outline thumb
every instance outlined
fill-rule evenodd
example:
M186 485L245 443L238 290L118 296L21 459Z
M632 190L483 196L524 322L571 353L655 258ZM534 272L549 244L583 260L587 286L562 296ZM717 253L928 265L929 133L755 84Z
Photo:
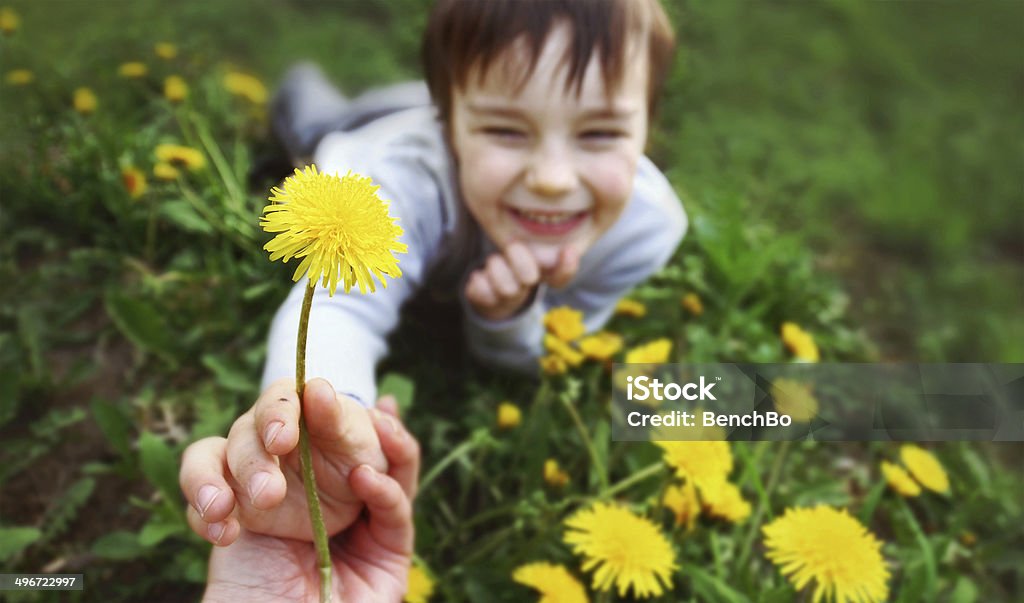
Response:
M569 283L575 275L579 267L580 253L574 244L571 243L564 246L561 250L558 257L558 261L555 267L547 276L544 280L551 286L557 288L563 287Z

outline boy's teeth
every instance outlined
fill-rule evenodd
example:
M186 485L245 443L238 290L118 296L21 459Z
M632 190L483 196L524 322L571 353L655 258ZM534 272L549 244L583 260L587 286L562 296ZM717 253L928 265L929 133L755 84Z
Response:
M575 217L578 214L569 212L545 213L534 212L523 210L516 210L523 216L529 220L544 224L558 224L563 223Z

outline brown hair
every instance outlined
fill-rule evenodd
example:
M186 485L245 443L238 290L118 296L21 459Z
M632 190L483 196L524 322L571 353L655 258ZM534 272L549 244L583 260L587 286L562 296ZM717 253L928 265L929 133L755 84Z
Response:
M636 40L646 41L649 68L648 81L648 111L653 114L657 96L668 69L675 44L675 37L668 19L657 0L438 0L431 15L423 38L422 59L427 83L443 123L449 124L454 86L464 88L470 70L479 67L478 75L482 78L500 54L521 38L525 41L531 62L521 75L520 86L532 74L548 33L559 23L567 21L573 34L564 59L569 66L566 87L575 86L578 95L588 61L596 49L604 79L610 90L617 88L623 75L627 43Z

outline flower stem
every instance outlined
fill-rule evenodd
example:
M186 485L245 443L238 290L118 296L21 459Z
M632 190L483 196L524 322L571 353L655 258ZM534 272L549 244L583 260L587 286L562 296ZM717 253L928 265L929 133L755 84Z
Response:
M605 466L594 446L589 431L581 419L573 404L569 396L564 393L558 397L570 415L594 465L602 490L609 489L608 476L605 470Z
M317 492L315 475L313 470L308 430L304 417L304 413L300 412L299 426L300 430L300 462L304 487L309 508L320 577L320 603L327 603L331 601L331 563L326 530ZM306 345L309 319L316 283L311 279L306 289L300 316L296 354L296 390L301 404L304 394Z

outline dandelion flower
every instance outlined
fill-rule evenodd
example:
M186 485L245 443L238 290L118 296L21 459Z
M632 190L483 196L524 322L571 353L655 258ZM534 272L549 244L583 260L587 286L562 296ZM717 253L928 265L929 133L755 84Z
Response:
M73 93L73 106L76 111L83 115L90 115L96 110L98 103L97 98L91 89L84 87L78 87Z
M887 600L889 572L881 554L882 543L844 509L840 510L824 505L811 508L789 508L783 516L762 527L767 549L766 555L798 590L815 582L813 600L817 603L823 599L840 603L874 603Z
M693 480L698 487L720 481L724 481L733 468L733 458L728 442L722 441L657 441L653 442L663 450L663 459L665 463L674 468L677 476L681 478Z
M748 518L751 512L751 504L744 499L738 487L733 483L723 480L716 480L709 482L705 482L700 489L700 496L708 515L721 518L733 523L739 523Z
M0 30L6 35L11 35L20 27L20 17L11 7L4 7L0 9Z
M583 354L578 351L565 341L551 334L546 334L543 339L543 343L546 350L552 354L561 358L570 366L574 367L578 366L583 362L584 358Z
M557 488L561 488L568 484L570 478L568 474L561 469L556 459L547 459L544 464L543 473L545 482L551 486Z
M268 95L266 88L260 80L250 75L232 71L224 75L223 82L225 89L234 94L242 97L255 104L262 104L266 102Z
M564 566L541 562L537 562L520 566L514 570L512 577L514 581L539 591L542 595L538 603L587 603L588 599L584 588L580 583Z
M506 401L499 404L497 415L497 426L501 429L512 429L520 425L522 418L521 412L518 406Z
M625 363L630 364L656 364L663 363L668 361L672 346L672 342L667 338L661 338L636 347L628 351L625 358Z
M558 375L565 374L568 370L568 363L561 357L554 354L549 354L540 358L539 362L541 369L545 374L552 375Z
M563 341L569 342L574 341L580 337L585 333L585 327L583 323L583 313L568 306L561 306L552 309L546 313L543 320L546 328L549 332Z
M118 70L118 73L121 77L134 79L144 77L148 72L148 68L143 62L128 62L121 65Z
M168 101L172 103L179 103L183 101L187 98L189 91L188 85L185 83L184 79L176 75L171 75L166 78L164 82L164 94Z
M696 489L692 480L688 480L684 484L669 486L665 491L662 498L661 504L673 512L676 526L686 525L687 530L692 530L696 520L700 514L701 508L697 496Z
M196 171L205 167L206 163L205 157L199 150L185 146L170 144L159 144L155 149L155 155L158 161L166 163L176 167L183 167L191 171Z
M665 536L653 522L617 505L599 502L588 508L579 511L565 521L567 529L563 539L575 553L584 556L583 571L595 570L591 587L606 592L616 585L619 597L626 596L627 590L632 589L634 597L661 596L666 589L671 589L671 574L677 568L674 551Z
M881 466L881 470L889 486L898 493L905 497L917 497L921 492L921 488L902 467L890 463L886 461L882 461Z
M147 183L144 173L131 165L122 169L121 174L122 183L132 199L137 199L146 191Z
M810 385L802 382L786 378L778 378L771 384L771 392L775 408L780 414L788 415L793 421L805 423L809 422L818 414L819 406L817 399L813 396Z
M346 294L355 283L361 292L375 291L374 275L386 288L385 275L395 278L402 276L394 253L407 253L407 244L397 241L404 231L388 213L389 204L378 196L379 185L374 186L370 178L349 172L343 177L318 172L315 165L308 167L285 180L283 188L272 188L271 204L265 207L261 225L267 232L279 233L263 247L269 252L271 261L282 259L285 263L294 257L303 258L292 278L296 281L307 275L312 283L321 280L332 297L340 281Z
M163 162L159 162L154 165L153 172L154 175L157 179L165 181L175 181L180 175L180 171L169 163Z
M948 494L950 489L948 477L942 466L932 453L913 444L907 444L900 447L900 458L911 474L923 486L937 493Z
M422 566L418 563L413 563L409 570L407 585L407 591L403 599L404 603L426 603L433 594L435 586L433 581Z
M621 350L623 343L622 336L603 331L584 338L579 341L579 349L586 357L594 360L605 361L609 360Z
M640 318L645 316L647 311L646 306L642 303L638 301L626 298L624 298L617 303L614 311L616 315L620 315Z
M820 352L811 334L805 331L798 325L792 322L785 322L781 328L781 337L784 344L799 361L813 363L820 361Z
M16 69L8 72L5 77L5 81L9 84L16 86L21 86L30 83L34 80L34 75L32 71L25 69Z
M154 45L154 52L160 59L169 60L174 59L178 53L177 47L173 44L168 42L159 42Z
M683 308L690 312L693 316L698 316L702 315L704 310L702 302L699 296L694 293L686 293L681 299L681 304Z

